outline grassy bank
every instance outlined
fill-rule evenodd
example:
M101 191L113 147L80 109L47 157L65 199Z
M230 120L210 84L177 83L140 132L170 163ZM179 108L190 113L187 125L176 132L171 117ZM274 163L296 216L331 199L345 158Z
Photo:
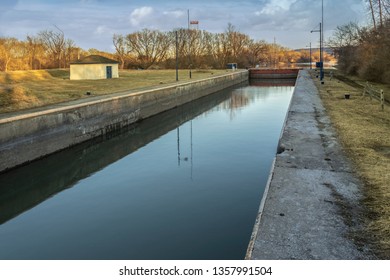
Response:
M357 78L345 77L338 73L339 79L335 78L331 81L325 77L325 85L320 85L319 80L315 79L317 86L320 90L320 95L345 150L347 154L353 162L360 177L364 184L364 198L362 202L367 210L363 217L365 229L363 234L366 240L372 244L379 257L385 259L390 259L390 108L387 104L382 112L380 108L380 102L363 96L361 85L365 83ZM375 86L384 90L387 97L390 97L390 87L377 84ZM345 99L345 94L351 94L350 99Z
M116 79L102 80L91 80L73 81L69 80L69 69L59 69L55 70L14 71L10 72L0 72L0 113L10 112L30 108L90 97L85 93L90 92L92 96L101 95L130 90L133 90L176 83L176 75L175 70L129 70L119 71L120 78ZM218 75L225 74L227 70L192 70L192 80L196 80L210 77ZM189 81L189 70L179 70L179 82Z

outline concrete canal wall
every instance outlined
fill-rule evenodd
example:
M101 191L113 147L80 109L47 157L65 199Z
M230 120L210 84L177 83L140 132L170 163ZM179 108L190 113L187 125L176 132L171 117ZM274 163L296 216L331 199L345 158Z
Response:
M0 117L0 172L29 162L55 152L121 128L128 125L186 103L248 80L248 71L235 71L225 75L191 82L177 84L138 92L120 93L102 97L92 97L86 101L71 102L52 106L33 111L16 114L5 114Z

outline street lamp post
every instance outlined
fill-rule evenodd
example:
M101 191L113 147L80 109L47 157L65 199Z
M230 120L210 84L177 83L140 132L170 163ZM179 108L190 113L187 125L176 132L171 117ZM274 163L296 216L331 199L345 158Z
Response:
M323 30L324 26L324 7L323 0L321 0L321 19L320 26L319 30L312 30L311 33L315 32L319 32L320 34L320 80L323 85L324 81L323 83L324 74L324 70L323 66L324 62L323 48L324 34Z
M178 32L176 29L175 34L176 45L175 48L176 46L175 52L176 58L175 56L176 60L175 62L176 66L175 64L176 70L176 81L180 80L179 79L178 70L179 61L178 54Z
M320 26L318 30L312 30L311 33L315 32L319 32L320 34L320 80L322 81L324 76L323 67L323 45L322 28L322 24L320 21L319 26Z
M309 45L310 47L310 69L312 69L312 50L311 41Z
M323 83L324 73L324 69L323 71L324 63L324 46L323 48L324 42L324 5L323 0L322 1L322 10L321 8L322 16L321 20L322 18L320 29L321 27L321 34L320 32L321 40L321 53L320 51L321 58L320 79L323 84L324 82Z
M188 27L187 31L188 35L187 41L188 39L188 50L189 54L188 52L189 66L189 76L190 80L192 78L192 74L191 67L192 67L191 62L191 48L190 41L191 37L190 28L190 11L188 8L187 12L188 20Z
M311 70L312 68L312 50L311 41L309 44L309 50L310 50L309 54L310 68ZM307 45L306 47L308 47Z

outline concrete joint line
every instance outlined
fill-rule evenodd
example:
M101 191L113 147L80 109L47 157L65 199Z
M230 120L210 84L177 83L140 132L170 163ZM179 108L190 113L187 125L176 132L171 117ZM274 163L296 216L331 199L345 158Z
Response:
M265 205L270 185L274 175L274 170L276 161L276 157L274 157L272 164L270 173L263 195L259 208L258 214L256 218L252 233L250 240L245 257L245 260L249 260L252 258L252 254L254 247L255 242L259 232L261 220Z

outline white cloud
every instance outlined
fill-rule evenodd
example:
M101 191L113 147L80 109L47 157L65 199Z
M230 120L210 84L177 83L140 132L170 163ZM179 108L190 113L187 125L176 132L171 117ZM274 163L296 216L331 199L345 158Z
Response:
M289 10L290 6L296 2L297 1L285 0L270 0L261 11L256 13L256 15L265 14L271 15L275 15L281 12L285 12L285 11Z
M179 18L183 17L186 13L182 10L173 10L169 11L164 11L163 14L167 16L170 16L175 18Z
M270 42L276 37L278 41L288 46L299 47L312 40L317 40L318 36L309 32L319 23L321 14L321 0L206 0L188 1L166 0L162 1L152 0L70 0L64 1L30 0L6 1L0 0L0 36L9 36L24 40L27 34L34 35L41 30L54 29L54 24L63 30L67 38L73 39L77 45L86 49L91 48L103 49L109 51L111 47L113 33L126 34L134 32L144 28L166 31L181 27L187 27L187 10L190 10L190 20L199 20L200 24L199 28L215 33L225 31L228 23L232 23L241 32L248 34L254 39L264 39ZM325 35L330 34L337 26L353 21L362 23L369 18L365 10L365 0L324 0L324 19ZM58 17L59 10L68 16L64 17Z
M137 26L140 25L141 22L148 17L153 13L153 9L154 8L145 6L145 7L138 8L133 11L130 16L130 21L133 26Z
M110 34L114 33L111 29L104 25L101 25L99 26L95 29L94 34L100 35L103 34L110 33Z

